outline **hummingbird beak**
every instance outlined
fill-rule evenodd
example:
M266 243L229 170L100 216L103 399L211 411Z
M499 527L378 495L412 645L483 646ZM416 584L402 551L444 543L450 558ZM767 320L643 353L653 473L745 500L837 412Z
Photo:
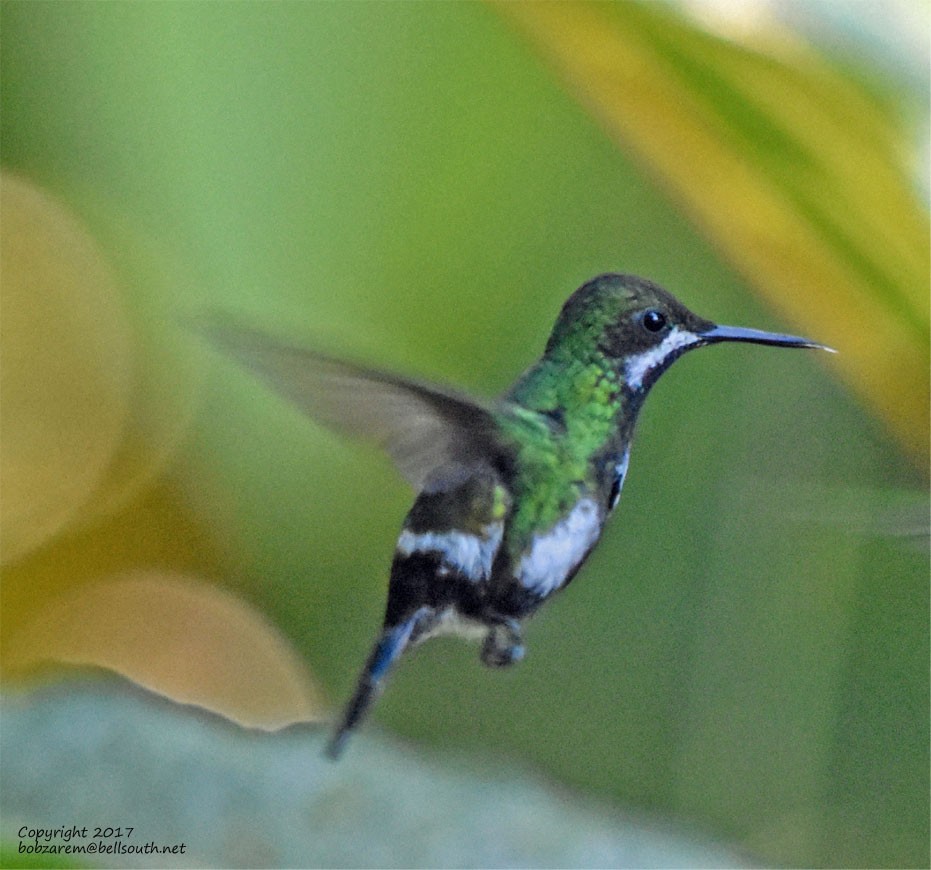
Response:
M759 344L789 347L820 349L833 353L837 353L835 349L802 337L763 331L750 328L716 325L711 328L699 334L703 343L713 343L729 341L747 342Z

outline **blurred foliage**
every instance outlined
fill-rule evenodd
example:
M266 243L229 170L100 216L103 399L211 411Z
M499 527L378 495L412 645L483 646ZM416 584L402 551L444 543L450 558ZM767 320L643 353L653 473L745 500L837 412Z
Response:
M654 277L707 318L763 328L783 327L747 289L742 274L796 331L839 345L845 380L882 413L876 420L812 356L737 346L690 355L665 376L646 405L618 518L576 583L528 628L528 659L509 673L489 673L467 645L435 641L402 667L370 723L444 749L512 757L588 794L701 826L770 863L917 867L928 864L928 711L927 468L914 458L927 418L926 311L927 214L906 197L887 155L903 141L894 122L826 60L721 41L654 5L490 6L471 4L2 4L0 61L2 185L2 649L5 680L54 655L73 604L97 630L110 625L109 666L125 640L120 619L91 619L100 597L140 572L202 591L203 612L137 603L132 623L180 674L249 658L252 647L208 626L232 590L277 674L314 690L282 634L337 700L348 691L380 620L391 550L410 496L384 459L323 433L174 326L190 312L216 308L323 349L493 394L539 354L563 298L590 275L616 268ZM67 624L68 660L100 663L101 651ZM238 698L263 678L252 668L217 669ZM535 52L541 45L586 105L574 103ZM102 792L86 804L104 816L115 808ZM911 508L924 505L918 548ZM351 763L328 774L352 785Z
M723 255L739 269L770 304L801 329L818 322L822 340L843 351L836 361L853 388L872 404L920 462L925 462L929 438L929 237L931 226L904 167L897 127L886 109L801 43L768 42L773 52L758 51L698 30L661 5L541 2L532 4L502 3L497 8L516 21L553 61L583 103L625 147L629 145L690 212Z
M21 855L18 850L18 842L14 846L12 842L0 844L0 866L7 868L41 868L41 870L55 870L59 868L65 869L87 867L91 865L75 861L70 861L61 856L39 855Z

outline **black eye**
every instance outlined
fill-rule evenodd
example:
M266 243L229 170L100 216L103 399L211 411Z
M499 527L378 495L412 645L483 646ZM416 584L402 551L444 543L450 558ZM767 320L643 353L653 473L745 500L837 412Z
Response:
M656 309L648 309L643 314L641 318L641 323L646 330L652 333L658 333L666 327L667 323L667 318L662 312Z

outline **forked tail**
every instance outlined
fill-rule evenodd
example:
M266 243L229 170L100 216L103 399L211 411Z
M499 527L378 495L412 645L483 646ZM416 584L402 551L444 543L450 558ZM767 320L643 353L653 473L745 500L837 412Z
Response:
M385 679L394 664L410 643L412 634L420 622L432 612L424 606L405 621L390 628L385 628L372 650L359 678L354 694L347 705L339 724L325 749L325 753L332 761L339 758L351 733L362 720L382 690Z

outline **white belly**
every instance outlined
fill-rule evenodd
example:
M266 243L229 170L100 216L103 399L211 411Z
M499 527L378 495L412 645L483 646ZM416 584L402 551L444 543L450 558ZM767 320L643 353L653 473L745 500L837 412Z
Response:
M579 500L570 513L547 531L534 536L529 550L522 556L517 569L518 580L525 587L542 596L548 595L563 585L599 538L603 518L596 502L587 497Z

